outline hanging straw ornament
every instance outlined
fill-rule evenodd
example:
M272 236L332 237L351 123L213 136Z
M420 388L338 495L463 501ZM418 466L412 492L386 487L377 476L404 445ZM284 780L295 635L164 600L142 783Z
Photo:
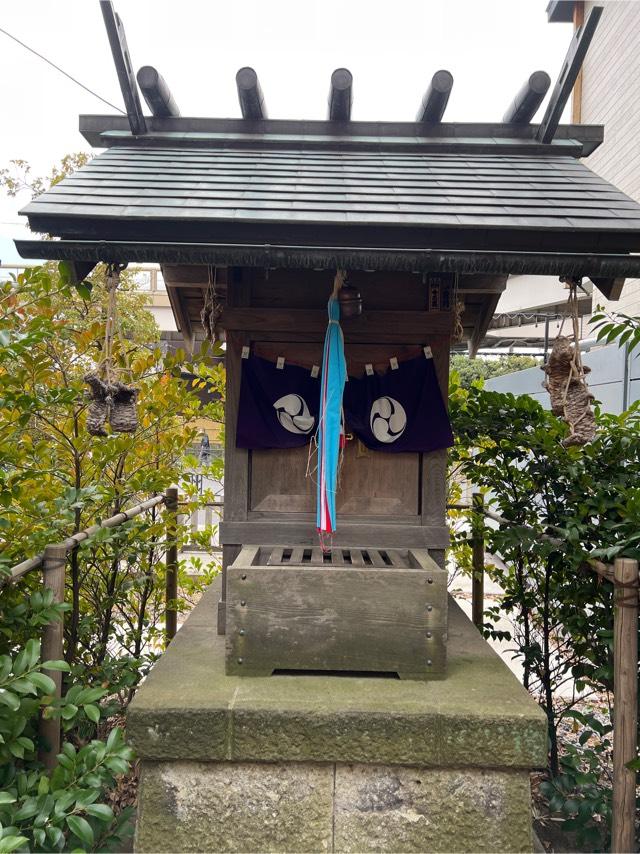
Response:
M459 343L463 341L465 336L464 329L462 322L462 317L465 310L465 304L463 300L459 298L456 298L454 304L454 317L452 337L454 343Z
M112 387L113 389L112 394L113 398L109 420L112 431L118 433L132 433L136 431L138 427L137 400L139 391L135 387L126 385L120 381L116 381Z
M106 385L96 372L91 372L84 375L84 381L90 386L92 396L89 405L87 417L87 429L90 434L96 436L106 436L105 424L107 420L108 410L107 398L110 393Z
M200 316L202 325L208 339L212 342L217 341L217 334L216 329L218 325L222 314L223 308L220 302L216 287L217 283L217 266L213 270L213 276L211 265L208 265L208 283L204 298L204 303Z
M120 336L124 358L130 375L131 370L129 365L117 314L117 301L116 297L122 266L116 265L108 265L106 278L107 302L103 358L96 371L87 373L83 379L89 386L92 394L87 417L87 430L91 435L106 436L105 424L108 420L113 432L135 432L138 426L138 420L136 407L138 391L135 387L126 385L120 381L113 354L113 347L116 331Z
M570 288L565 317L562 322L558 336L554 342L548 362L543 368L547 378L543 386L549 391L552 413L562 418L570 426L570 434L561 442L565 447L585 445L594 439L596 432L596 424L591 404L594 399L586 382L586 374L590 372L590 368L583 365L579 345L579 328L577 291L578 281L568 280ZM565 336L561 334L564 321L570 312L573 328L573 343Z

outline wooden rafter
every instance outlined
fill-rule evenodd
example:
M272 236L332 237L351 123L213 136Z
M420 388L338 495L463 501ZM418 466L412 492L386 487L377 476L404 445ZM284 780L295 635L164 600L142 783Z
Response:
M613 301L619 300L621 296L625 281L625 277L611 278L600 278L596 277L590 279L594 284L608 300Z
M501 296L501 291L490 295L483 301L479 316L474 324L473 331L469 343L469 352L471 357L475 356L485 336ZM498 281L502 283L503 289L506 285L507 277L496 277Z
M188 312L182 298L180 290L168 287L167 292L171 306L178 328L184 339L186 350L191 351L193 347L194 332Z
M118 77L119 82L125 104L128 120L132 134L136 136L145 134L147 129L145 118L143 114L132 64L127 45L124 27L120 18L115 11L111 0L100 0L100 4Z
M142 66L137 73L137 80L146 102L153 115L159 117L180 117L180 112L165 80L153 66Z
M443 70L438 71L434 74L430 84L422 99L420 107L417 114L416 121L425 124L432 124L441 122L443 116L450 97L454 80L453 75L447 70Z
M352 98L353 77L350 71L345 68L339 68L332 72L328 106L328 119L331 121L349 121L351 116Z
M550 76L544 71L535 71L524 83L507 110L503 118L504 123L517 124L529 124L543 100L550 86Z
M260 86L257 74L253 68L249 67L243 67L236 73L236 82L238 94L242 115L244 119L256 120L262 120L267 118L267 111L262 90Z
M537 138L539 142L548 144L553 140L563 112L579 73L583 62L603 11L603 6L594 6L586 22L575 33L572 40L559 76L553 91L543 119L537 133Z

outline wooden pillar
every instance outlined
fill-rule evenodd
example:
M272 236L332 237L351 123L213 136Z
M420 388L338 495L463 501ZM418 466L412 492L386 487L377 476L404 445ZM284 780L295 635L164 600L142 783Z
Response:
M57 604L64 602L65 590L65 570L67 555L66 545L47 545L44 552L43 565L43 588L53 590L53 602ZM41 717L39 725L39 759L47 769L52 770L57 764L56 756L60 751L60 720L56 718L48 719ZM41 650L41 661L62 660L64 656L63 643L64 624L62 615L59 620L54 621L44 627ZM55 682L55 696L58 700L62 695L62 672L61 671L43 671Z
M484 537L483 533L484 525L484 495L479 492L474 492L472 496L472 507L473 511L472 520L472 621L478 629L482 631L484 610Z
M178 594L178 557L177 534L178 492L177 487L170 487L165 494L166 518L166 575L165 598L165 644L168 645L177 632L177 609L176 602Z
M583 79L583 68L581 67L574 85L572 95L572 123L576 124L580 124L582 120L582 101ZM575 0L573 16L574 31L578 30L584 23L584 0Z
M612 852L635 852L635 820L636 772L628 769L625 764L636 758L637 736L637 698L638 636L638 561L620 557L615 561L614 574L614 690Z

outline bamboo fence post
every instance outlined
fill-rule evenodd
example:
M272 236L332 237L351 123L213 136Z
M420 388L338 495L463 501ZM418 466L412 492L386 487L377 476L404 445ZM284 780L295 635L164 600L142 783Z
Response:
M166 552L166 576L165 599L165 644L168 645L175 635L177 630L177 608L176 603L178 592L177 588L178 578L177 514L178 510L178 488L172 487L166 490L165 497L165 503L167 511L166 536L167 547Z
M626 558L617 558L614 567L614 690L612 852L635 852L635 827L636 773L625 767L636 755L638 709L637 704L638 630L638 561Z
M59 604L64 602L65 590L65 571L67 552L65 544L46 545L43 558L43 588L52 590L54 603ZM41 717L39 724L39 758L48 770L55 768L57 762L56 756L60 751L60 720ZM44 626L41 650L42 661L63 659L64 654L63 645L64 623L62 618ZM55 682L55 698L60 699L62 695L62 671L44 671Z
M473 512L472 519L472 621L478 629L482 631L484 610L484 537L483 533L484 525L484 495L475 491L472 495L472 508Z

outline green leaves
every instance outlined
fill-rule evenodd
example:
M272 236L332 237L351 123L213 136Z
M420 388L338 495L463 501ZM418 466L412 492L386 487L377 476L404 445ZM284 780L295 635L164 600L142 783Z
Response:
M66 819L66 823L71 831L80 841L86 848L92 848L94 841L94 832L89 823L82 817L75 815L69 815Z
M574 680L577 692L604 694L612 690L612 585L582 565L587 555L610 561L619 555L640 558L640 407L636 403L619 416L596 412L598 432L592 444L568 450L561 445L567 426L531 398L457 387L450 408L457 440L451 455L452 469L486 493L486 503L507 520L508 525L498 528L488 521L484 531L486 551L501 558L486 570L503 591L499 605L485 610L485 637L497 636L506 612L513 627L511 644L521 663L524 683L543 706L549 725L551 778L542 788L552 812L586 843L602 846L610 816L610 786L607 769L610 732L609 709L594 715L568 708L575 702L566 689ZM600 328L601 340L614 340L620 331L610 319ZM576 739L566 738L558 724L565 717L575 719ZM633 345L635 332L620 339ZM470 525L457 520L465 537ZM469 548L458 541L457 549Z
M53 694L55 691L55 683L51 678L43 673L38 672L30 673L29 681L46 694Z
M590 322L596 332L597 340L604 344L610 344L616 341L620 347L627 345L630 351L636 349L640 343L640 317L634 317L618 312L607 313L600 311L593 315Z
M191 475L185 459L197 440L193 419L203 416L223 421L225 366L194 359L192 375L213 394L205 409L183 378L184 353L164 355L159 345L158 329L146 308L149 295L136 292L132 275L125 271L117 297L123 336L115 344L115 358L126 379L139 388L140 429L137 434L94 438L86 430L87 400L83 374L102 359L106 300L104 267L99 264L89 281L74 287L71 266L50 264L26 270L0 287L0 572L70 535ZM128 772L133 755L117 729L104 741L92 740L101 721L122 712L155 658L163 593L163 543L166 527L160 508L139 516L116 530L102 531L83 543L67 562L68 602L58 605L35 573L0 591L0 793L0 826L13 829L3 844L45 851L88 847L87 824L94 834L93 845L107 848L124 826L101 800L118 775ZM36 758L39 717L58 720L67 739L54 772L44 773ZM65 626L65 654L71 666L62 661L41 661L38 641L44 627L71 610ZM185 578L184 587L191 595L208 578L204 573L197 579ZM222 477L222 462L216 457L205 475L217 481ZM63 697L55 698L56 673L63 674ZM219 344L201 352L200 357L222 356ZM189 483L193 510L201 499ZM179 524L178 539L186 537L187 526Z
M86 715L92 722L97 724L100 719L100 711L98 707L91 704L83 705L83 709Z
M569 710L565 716L575 719L577 726L584 727L576 742L566 741L559 775L540 784L540 792L547 800L549 811L561 820L563 831L574 833L581 850L608 850L607 837L612 805L612 795L610 773L608 765L612 743L609 738L612 728L606 721L608 708L583 711Z
M101 850L111 842L115 848L118 841L127 830L129 814L126 810L117 818L109 805L101 802L104 790L114 785L114 775L129 771L132 754L124 742L122 731L114 728L106 742L94 740L78 749L70 742L65 742L58 757L59 764L50 776L39 770L31 772L18 771L14 773L11 786L0 792L0 826L11 827L13 836L22 836L33 851L33 846L47 851L80 848L89 852L99 845ZM20 736L19 741L30 742L26 737ZM0 768L0 781L3 772Z
M7 832L11 828L6 828L0 831L0 854L11 854L11 852L17 851L25 846L29 841L27 837L13 834L8 834Z
M108 805L102 804L91 804L86 807L86 812L87 814L96 818L103 822L108 822L112 821L114 817L113 810Z
M17 711L20 707L20 701L19 697L14 694L6 689L0 688L0 703L8 707L13 711Z
M62 660L50 660L42 663L42 668L48 670L57 671L70 672L71 669L67 662Z

